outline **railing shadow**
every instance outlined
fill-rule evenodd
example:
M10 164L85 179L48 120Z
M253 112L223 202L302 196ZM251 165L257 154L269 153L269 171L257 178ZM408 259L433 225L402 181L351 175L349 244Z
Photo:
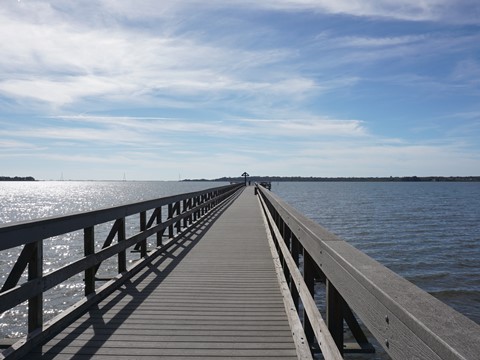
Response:
M85 314L75 324L68 334L64 335L59 339L55 338L42 347L37 347L28 355L28 359L53 359L60 352L70 346L75 342L83 342L81 346L75 345L75 353L69 352L69 359L79 359L94 356L101 347L144 302L201 240L218 218L222 215L241 193L239 190L235 195L217 208L205 215L203 219L185 230L183 234L141 270L101 303L93 307ZM112 315L106 313L111 313L116 305L120 308ZM87 341L78 338L91 336ZM151 277L152 273L157 276Z

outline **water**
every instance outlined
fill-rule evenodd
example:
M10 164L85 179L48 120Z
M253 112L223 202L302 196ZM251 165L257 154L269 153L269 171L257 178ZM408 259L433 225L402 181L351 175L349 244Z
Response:
M42 182L0 182L0 224L10 223L8 222L36 219L51 216L63 215L68 213L95 210L101 208L153 199L166 196L200 190L218 186L227 185L227 183L211 182L174 182L148 181L144 182L138 181L113 182L103 181L46 181Z
M417 183L387 182L383 183L363 182L354 183L346 182L322 183L272 183L272 191L303 213L384 265L476 322L480 323L480 183Z
M92 210L189 192L225 185L228 183L210 182L96 182L53 181L49 182L0 182L0 225L21 221ZM44 273L47 274L57 269L83 257L83 231L78 231L44 240ZM82 298L84 291L83 274L78 274L67 281L44 293L44 320L49 320ZM27 304L24 303L0 315L0 338L9 337L17 338L26 335ZM2 286L20 253L20 247L0 252L0 286ZM107 278L115 275L116 265L115 257L102 263L97 276ZM113 223L108 224L97 226L95 232L97 252L100 249ZM138 215L126 218L126 232L129 237L139 231L139 220ZM127 260L131 262L139 258L139 254L127 252ZM20 283L26 280L25 275Z
M320 183L282 183L272 183L272 190L303 213L391 269L475 321L480 322L480 183L352 183L348 182ZM172 182L0 182L0 224L90 210L224 185L220 183ZM45 273L50 272L75 258L79 258L83 252L83 241L80 234L73 233L47 241L45 253ZM45 318L49 319L83 296L83 282L80 274L45 295ZM16 337L25 335L25 304L0 315L0 338L7 336ZM0 252L1 285L16 260L18 251ZM138 218L127 223L127 232L133 233L138 227Z

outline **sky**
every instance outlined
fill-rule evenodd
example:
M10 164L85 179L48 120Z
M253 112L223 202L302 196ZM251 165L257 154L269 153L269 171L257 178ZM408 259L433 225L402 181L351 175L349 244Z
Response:
M480 3L476 0L221 0L154 0L43 1L0 0L0 176L32 176L38 179L119 180L169 180L239 176L246 170L250 175L335 177L340 176L480 176Z

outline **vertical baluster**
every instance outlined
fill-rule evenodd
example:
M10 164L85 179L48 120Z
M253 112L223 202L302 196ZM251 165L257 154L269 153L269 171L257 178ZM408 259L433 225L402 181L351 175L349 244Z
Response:
M290 229L287 224L283 221L283 238L287 247L291 253L291 233ZM292 288L291 277L287 264L284 269L287 282L288 286L289 284L290 289Z
M84 228L84 255L86 256L91 255L95 253L95 245L94 230L94 226ZM95 265L90 268L86 269L84 273L85 279L84 278L85 286L85 296L89 295L95 291Z
M192 204L193 200L194 199L190 198L188 200L188 210L190 211L192 208ZM188 215L188 223L190 226L193 222L193 214L190 213L189 217Z
M171 203L169 204L168 205L168 218L166 219L172 219L173 215L173 204ZM173 230L173 224L170 224L168 228L168 234L169 238L173 238L174 235Z
M181 214L181 203L179 200L175 205L175 215L178 216ZM176 223L176 230L177 234L180 233L181 229L181 220L178 220Z
M162 230L156 233L157 242L157 246L161 246L163 241L163 235L165 230ZM162 207L158 207L157 210L156 223L157 225L162 223Z
M183 203L183 209L182 213L184 213L188 210L187 199L184 199L182 203ZM183 226L185 229L188 225L188 219L189 218L185 217L183 219Z
M295 261L297 268L299 268L299 242L296 236L292 232L291 237L291 251L294 262ZM291 283L291 292L293 301L298 313L299 307L299 294L297 289L295 285Z
M140 231L142 232L146 230L147 220L146 211L142 211L141 213L140 211ZM143 240L142 240L140 244L140 256L142 257L146 257L147 253L147 239Z
M195 198L192 198L193 203L192 206L193 207L195 208L197 205L197 197L193 197ZM197 216L196 211L194 211L193 216L193 221L196 221L197 220Z
M314 300L315 299L314 288L315 265L313 260L307 251L303 248L304 272L304 280L309 291ZM308 343L313 346L314 338L314 333L312 327L305 310L303 310L304 324L304 328Z
M126 253L126 249L124 250L119 252L118 255L118 272L121 273L126 271L127 269ZM125 240L126 239L125 218L120 218L122 219L118 219L119 223L118 236L118 241L119 243Z
M43 293L42 293L33 297L28 300L28 332L32 331L43 326ZM30 262L28 264L28 279L29 281L42 278L43 274L43 240L41 240L36 242L34 248Z
M343 312L343 304L344 300L340 294L330 281L327 278L326 283L326 319L327 325L332 336L341 354L343 354L343 345L344 341L343 326L343 321L344 317Z

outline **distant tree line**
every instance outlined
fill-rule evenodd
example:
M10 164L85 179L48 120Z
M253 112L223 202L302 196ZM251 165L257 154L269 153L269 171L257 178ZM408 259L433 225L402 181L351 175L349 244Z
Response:
M452 176L448 177L440 176L432 176L420 177L416 176L396 177L323 177L279 176L251 176L246 179L252 182L332 182L480 182L480 176ZM186 179L182 181L208 181L231 182L244 182L244 177L222 177L215 179Z
M17 177L19 176L12 177L4 176L0 176L0 181L35 181L35 179L34 178L30 176L24 177Z

